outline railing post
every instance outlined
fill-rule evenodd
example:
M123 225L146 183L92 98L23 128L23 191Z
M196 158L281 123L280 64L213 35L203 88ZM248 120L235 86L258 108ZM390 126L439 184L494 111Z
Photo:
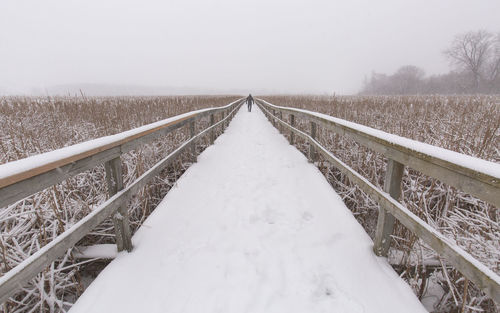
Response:
M313 144L309 143L309 160L310 158L311 162L315 162L317 158L317 156ZM310 134L313 139L316 139L316 133L317 129L316 122L315 124L312 120L310 123L311 127L311 134Z
M191 159L193 163L197 161L196 144L196 140L194 140L191 145ZM193 138L195 135L195 120L194 120L189 123L190 137L191 138Z
M276 127L276 123L274 118L275 116L275 111L273 108L272 112L272 116L271 120L274 127Z
M283 120L282 113L282 111L279 111L279 119L282 120ZM280 123L279 122L280 128L280 132L283 133L283 129L284 129L282 124Z
M221 126L222 132L224 132L225 128L225 126L226 122L224 121ZM222 114L222 120L224 120L226 113L225 111L222 111L221 116Z
M131 236L128 211L126 204L122 204L118 209L113 216L113 221L115 230L117 249L119 251L126 250L130 252L132 249ZM121 163L120 156L106 162L105 163L106 178L108 187L108 193L111 198L114 195L119 191L123 189L123 180Z
M293 127L295 127L295 116L292 114L290 114L290 125ZM290 141L291 145L294 145L294 134L293 130L290 130Z
M214 143L215 139L215 130L213 129L211 129L210 134L210 145L212 145ZM210 114L210 126L213 126L214 124L214 114L212 114L214 113Z
M390 248L391 238L393 231L395 218L380 205L374 244L374 251L377 256L382 256L386 257ZM399 200L401 193L401 184L404 171L404 165L392 159L388 159L384 185L384 191L388 193L393 199Z

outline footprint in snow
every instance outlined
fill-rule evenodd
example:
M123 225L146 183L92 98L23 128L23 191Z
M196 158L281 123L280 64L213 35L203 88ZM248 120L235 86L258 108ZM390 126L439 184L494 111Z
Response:
M322 306L326 305L330 309L353 312L365 312L363 305L361 304L344 291L336 282L333 276L328 274L324 274L315 277L313 281L315 287L313 290L313 297L318 305Z
M336 297L337 289L338 289L336 283L333 278L333 277L327 274L316 277L315 276L314 282L315 288L313 292L313 296L316 298L323 298L327 297L330 298L334 298Z
M302 214L302 218L304 221L308 221L312 220L314 216L313 215L312 213L305 211L307 212L303 212Z
M249 218L249 222L250 224L254 224L260 221L260 220L259 216L255 214L251 214Z
M270 208L268 208L264 211L264 215L265 221L269 224L274 224L277 222L278 216L279 215L278 212Z

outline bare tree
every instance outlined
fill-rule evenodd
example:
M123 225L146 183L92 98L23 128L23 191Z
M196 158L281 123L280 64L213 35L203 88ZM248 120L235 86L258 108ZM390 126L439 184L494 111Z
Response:
M444 52L446 56L450 59L452 63L460 69L470 73L472 76L472 83L473 91L478 92L483 82L488 86L489 91L495 86L491 85L496 81L499 75L500 57L500 35L496 36L491 33L484 30L473 31L462 34L456 36L449 49Z
M393 75L389 75L372 72L371 79L365 78L364 85L361 94L382 94L386 95L393 94L422 94L425 83L424 77L426 72L420 68L413 65L407 65L399 68Z
M497 90L495 91L500 92L500 31L494 38L493 43L493 47L489 62L488 61L487 75L488 75L487 79L489 86L490 91Z
M421 93L422 85L425 74L424 70L416 66L411 65L407 65L398 69L396 73L392 76L393 84L397 89L397 94L416 94Z

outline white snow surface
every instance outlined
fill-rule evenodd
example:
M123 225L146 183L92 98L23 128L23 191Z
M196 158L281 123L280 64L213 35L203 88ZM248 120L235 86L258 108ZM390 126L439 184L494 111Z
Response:
M86 259L97 258L110 259L114 259L117 254L117 248L116 244L97 244L99 245L87 246L82 246L76 247L73 251L73 255L75 258Z
M500 164L460 153L425 143L414 140L389 133L383 131L359 124L317 112L288 107L277 106L259 98L259 100L273 107L286 109L308 114L324 119L349 128L357 130L369 135L380 138L394 144L399 145L411 150L456 164L463 167L500 179Z
M130 253L121 252L100 274L71 309L70 313L91 312L288 312L425 312L424 308L404 281L399 278L384 258L376 257L372 251L373 243L319 171L270 124L256 106L250 114L242 107L224 134L198 157L198 162L189 168L133 237L134 250Z

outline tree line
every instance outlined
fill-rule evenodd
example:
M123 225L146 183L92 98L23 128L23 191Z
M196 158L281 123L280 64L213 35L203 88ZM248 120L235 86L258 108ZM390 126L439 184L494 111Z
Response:
M484 30L478 30L457 35L449 46L443 53L449 61L452 67L450 73L426 77L423 69L413 65L402 66L392 75L373 72L370 78L365 79L361 94L470 94L478 93L493 94L500 94L500 32L495 34Z

